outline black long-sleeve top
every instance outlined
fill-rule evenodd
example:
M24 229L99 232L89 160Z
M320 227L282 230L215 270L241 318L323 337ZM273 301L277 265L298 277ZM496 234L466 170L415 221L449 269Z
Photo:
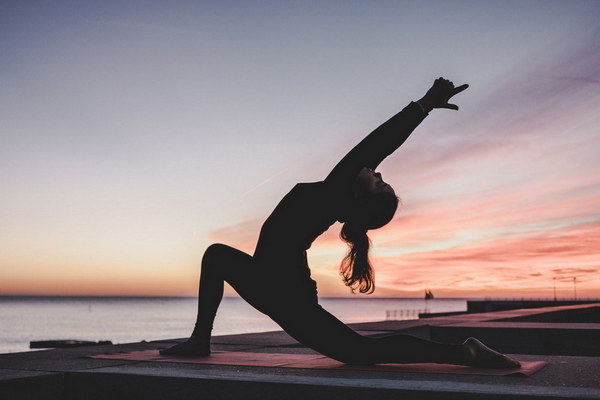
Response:
M417 103L412 102L401 111L376 129L351 150L334 168L324 181L298 184L283 198L263 224L253 258L260 267L267 268L268 272L289 281L293 279L299 284L308 282L314 286L314 282L310 278L310 270L307 263L306 250L311 247L312 242L338 220L343 217L343 213L352 198L353 183L363 167L374 169L388 156L400 146L427 115Z

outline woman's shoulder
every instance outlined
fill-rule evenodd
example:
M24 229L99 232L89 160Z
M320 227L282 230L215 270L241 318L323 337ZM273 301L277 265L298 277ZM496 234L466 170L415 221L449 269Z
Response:
M317 199L321 201L333 201L338 203L346 199L349 194L345 192L338 187L330 184L326 181L319 181L315 182L305 182L297 183L291 191L290 193L295 192L300 197L309 197Z
M325 192L332 193L336 191L334 187L325 181L317 181L313 182L303 182L297 183L292 190L296 190L310 192Z

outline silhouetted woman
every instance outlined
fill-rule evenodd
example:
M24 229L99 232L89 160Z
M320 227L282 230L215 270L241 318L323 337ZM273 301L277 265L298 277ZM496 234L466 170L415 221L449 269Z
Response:
M370 338L359 335L321 307L318 302L316 283L311 277L306 253L315 239L337 221L344 223L340 237L349 244L350 250L341 265L341 274L346 285L363 293L371 293L374 289L374 274L368 258L369 242L367 231L385 226L393 217L398 205L398 200L392 187L383 181L374 169L403 143L433 108L459 109L456 105L447 103L450 98L469 87L465 85L455 88L452 82L439 77L420 101L413 102L370 134L349 152L335 167L323 182L299 183L284 197L264 223L253 256L222 244L212 244L206 251L202 260L197 321L193 333L187 341L162 351L163 354L208 356L210 352L210 338L214 319L223 294L223 287L225 280L251 305L274 320L290 335L300 342L331 358L350 364L403 363L426 362L461 364L491 367L518 367L519 363L486 347L476 339L470 338L462 344L443 344L405 335L396 335L380 338Z

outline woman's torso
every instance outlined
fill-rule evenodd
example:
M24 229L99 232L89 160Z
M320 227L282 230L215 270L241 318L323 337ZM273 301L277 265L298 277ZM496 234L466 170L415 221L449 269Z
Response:
M310 277L310 270L308 266L306 253L315 239L329 228L337 219L340 207L340 202L335 193L325 182L298 183L279 203L271 214L263 224L253 257L258 268L269 273L272 279L287 281L299 285L310 285L314 287L314 282Z

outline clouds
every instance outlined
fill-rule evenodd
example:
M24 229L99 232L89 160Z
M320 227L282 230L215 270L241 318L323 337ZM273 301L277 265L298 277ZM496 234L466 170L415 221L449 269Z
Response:
M449 168L456 168L462 164L486 166L486 160L502 157L531 167L534 159L546 168L553 168L554 164L540 157L561 157L560 153L574 149L579 153L582 149L580 141L590 140L595 131L581 129L586 123L598 121L598 111L600 105L599 86L590 82L600 79L600 73L597 66L600 62L600 47L597 40L591 44L578 45L568 53L542 60L533 60L530 64L522 66L512 75L488 82L483 88L473 85L456 99L459 104L467 104L456 115L430 116L415 138L411 138L410 149L395 161L396 168L406 170L413 166L413 170L427 172ZM564 75L578 78L565 80Z
M514 235L510 238L492 238L486 241L465 241L453 247L431 251L413 252L392 257L376 257L374 262L377 266L379 282L386 286L416 289L426 287L458 291L462 289L479 290L486 288L491 292L501 292L505 289L542 290L551 285L553 277L562 282L570 281L575 275L590 296L600 282L600 257L597 251L600 246L600 221L584 223L558 229Z
M519 2L338 3L241 2L235 3L197 2L149 3L136 1L84 3L58 0L54 2L14 2L3 5L0 46L5 59L0 68L4 89L0 94L0 238L0 264L25 266L22 283L41 270L56 271L57 265L87 265L89 277L117 276L137 294L145 291L133 277L155 269L165 270L155 281L165 281L171 268L187 269L187 278L173 285L172 294L195 293L199 254L211 241L223 242L252 252L263 220L294 183L322 179L352 145L411 100L419 97L440 74L471 87L455 99L461 111L434 111L397 153L380 166L385 179L394 185L406 205L395 221L372 235L382 295L429 285L470 294L478 287L492 292L506 289L515 276L548 278L548 267L567 277L570 268L594 269L594 256L582 254L595 245L592 232L550 245L545 235L563 237L565 230L597 222L600 199L598 129L600 125L598 2L546 1L543 6ZM334 226L311 247L310 262L325 294L338 292L337 266L347 247L338 239L339 226ZM126 253L130 276L117 275L124 268L121 251ZM86 246L73 250L73 239L86 238ZM77 293L77 283L64 276L64 280ZM93 265L85 259L102 254Z

